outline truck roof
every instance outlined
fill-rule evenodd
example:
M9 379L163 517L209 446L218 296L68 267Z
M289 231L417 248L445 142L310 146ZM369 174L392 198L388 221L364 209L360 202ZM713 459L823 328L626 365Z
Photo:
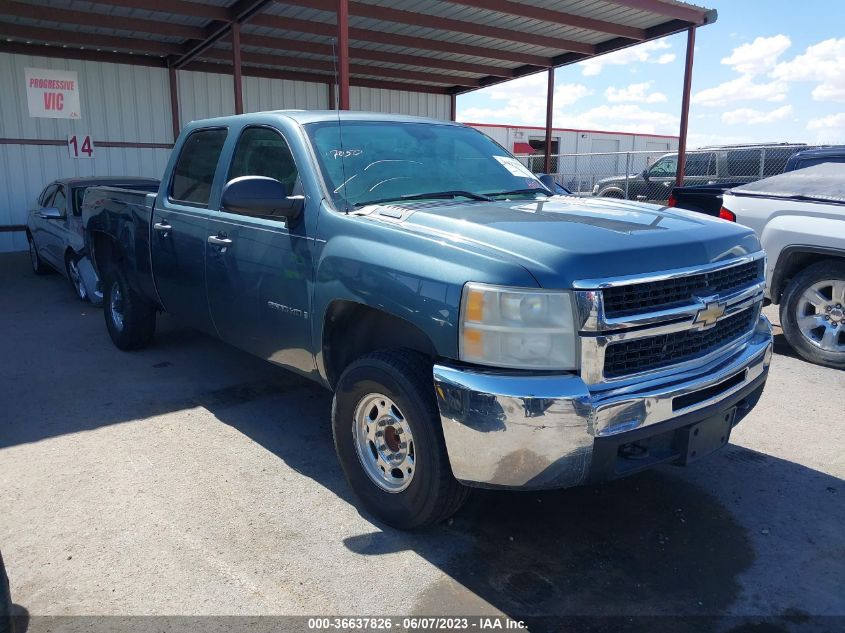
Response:
M332 121L388 121L414 123L427 123L449 125L463 125L458 123L431 118L375 112L341 111L332 110L274 110L234 115L203 120L192 121L190 127L201 127L211 125L224 125L235 122L240 122L248 118L266 120L273 117L287 118L303 124Z
M845 204L845 164L837 163L825 163L777 175L734 188L729 193L734 195L745 196L790 199Z

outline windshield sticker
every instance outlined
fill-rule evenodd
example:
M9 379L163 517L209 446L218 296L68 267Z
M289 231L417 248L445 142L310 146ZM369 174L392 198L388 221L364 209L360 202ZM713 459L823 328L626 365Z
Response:
M330 157L334 159L346 158L356 156L363 154L363 149L350 149L346 150L340 149L333 149L326 152Z
M529 170L517 160L515 158L503 156L493 156L497 161L514 176L519 177L523 177L527 176L533 178L533 173Z
M526 178L526 184L528 188L534 189L538 189L540 188L540 184L536 179L532 177L533 178Z

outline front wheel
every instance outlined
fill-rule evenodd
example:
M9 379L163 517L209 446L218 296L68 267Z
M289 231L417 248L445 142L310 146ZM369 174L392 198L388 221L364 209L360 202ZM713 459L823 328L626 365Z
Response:
M813 264L793 277L785 289L781 304L780 315L785 337L796 352L810 362L834 368L845 369L845 263L833 260Z
M469 489L461 485L453 476L447 454L434 395L430 360L411 350L394 350L371 353L357 360L345 370L338 383L333 402L332 420L334 441L338 457L350 486L365 508L378 519L396 528L409 529L435 524L454 514L465 500Z
M151 341L154 335L156 320L156 309L145 301L131 289L122 270L117 266L112 266L108 274L104 287L104 314L107 328L114 345L122 350L132 350L146 347Z

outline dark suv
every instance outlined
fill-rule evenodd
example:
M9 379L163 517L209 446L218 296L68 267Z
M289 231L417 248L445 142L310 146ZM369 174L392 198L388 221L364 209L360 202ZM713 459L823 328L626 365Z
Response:
M800 169L823 163L830 163L832 162L841 163L845 162L845 146L834 146L808 149L797 152L790 157L785 166L784 172Z
M795 151L795 145L777 144L757 145L750 146L744 145L700 148L687 153L684 182L684 186L697 185L729 181L741 184L783 172L787 160ZM621 198L644 201L666 202L675 183L678 158L677 152L663 156L639 174L616 176L599 180L593 188L593 195L602 197Z

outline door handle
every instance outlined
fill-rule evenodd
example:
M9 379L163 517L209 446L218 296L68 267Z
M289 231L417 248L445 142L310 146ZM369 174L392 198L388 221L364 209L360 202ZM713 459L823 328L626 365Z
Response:
M153 228L158 231L165 232L169 231L172 227L165 219L161 222L154 223Z
M212 235L207 238L208 243L213 245L220 246L224 246L222 247L228 246L232 244L232 240L228 238L215 235Z

